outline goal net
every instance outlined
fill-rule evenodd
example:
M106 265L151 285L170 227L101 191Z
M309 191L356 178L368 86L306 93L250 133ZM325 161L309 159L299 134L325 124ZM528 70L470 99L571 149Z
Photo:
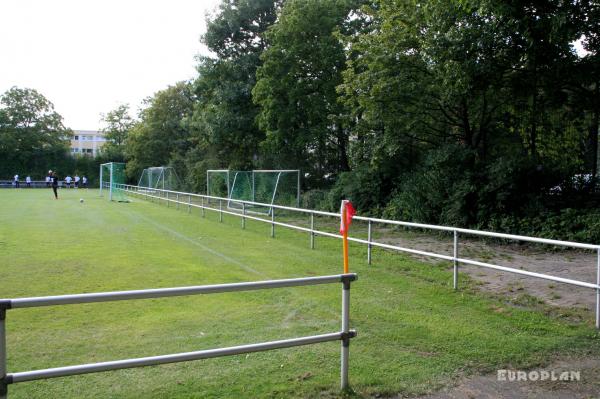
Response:
M121 185L125 183L125 163L109 162L111 163L105 163L100 165L100 194L101 196L107 193L108 199L112 201L125 202L129 202Z
M207 175L207 195L228 199L227 204L228 208L241 210L243 208L249 212L270 214L272 208L268 205L280 205L298 207L300 199L300 170L263 170L241 171L217 170L208 170ZM256 202L267 205L261 206L236 202L236 200Z
M179 190L181 187L180 181L173 167L153 167L144 169L138 183L138 186L150 189L175 190Z

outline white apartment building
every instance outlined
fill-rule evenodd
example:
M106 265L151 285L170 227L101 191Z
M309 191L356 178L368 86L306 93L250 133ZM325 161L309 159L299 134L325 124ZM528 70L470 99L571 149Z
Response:
M91 130L74 130L74 134L71 138L71 153L74 155L96 156L100 152L102 147L107 141L102 132Z

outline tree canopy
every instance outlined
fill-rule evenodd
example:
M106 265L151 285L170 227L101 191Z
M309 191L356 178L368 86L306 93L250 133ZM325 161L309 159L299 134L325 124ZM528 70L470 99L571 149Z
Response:
M29 173L46 169L59 159L65 157L68 149L67 143L73 132L63 125L63 119L54 109L54 105L41 94L33 89L13 87L0 96L0 159L0 174L11 176L16 173Z

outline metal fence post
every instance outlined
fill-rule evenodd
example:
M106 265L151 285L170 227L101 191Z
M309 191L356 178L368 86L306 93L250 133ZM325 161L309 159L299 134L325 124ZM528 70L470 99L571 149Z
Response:
M169 193L167 190L166 195L166 203L167 207L170 207L169 200L170 202L169 197Z
M454 290L458 290L458 260L457 262L458 256L458 233L455 229L454 231L453 250L453 286Z
M367 255L368 265L371 265L372 259L372 243L371 245L372 237L372 222L370 219L368 222L368 242Z
M0 399L6 399L8 395L8 388L6 380L7 368L7 361L6 338L5 320L6 318L6 307L0 307Z
M204 197L201 197L201 213L202 217L205 217L205 210L204 201ZM208 201L210 204L209 200Z
M222 222L223 220L222 205L222 201L220 198L219 203L219 222Z
M314 238L315 237L314 230L314 213L311 212L310 217L311 215L311 219L310 221L311 225L310 240L310 248L313 249L314 249L314 243L315 245Z
M176 209L179 210L179 205L180 207L179 200L179 193L177 193L176 196Z
M600 288L596 288L596 322L595 324L597 329L600 329ZM597 276L596 283L599 287L600 285L600 248L598 248L597 253Z
M242 202L242 229L245 229L245 217L246 213L245 204L246 203Z
M275 210L272 206L271 209L271 237L274 238L275 236L275 226L274 222L275 216Z
M188 195L188 213L191 213L191 195Z
M341 346L341 389L344 390L348 388L349 349L350 339L349 321L350 281L349 279L343 279L342 302L342 332L343 336Z

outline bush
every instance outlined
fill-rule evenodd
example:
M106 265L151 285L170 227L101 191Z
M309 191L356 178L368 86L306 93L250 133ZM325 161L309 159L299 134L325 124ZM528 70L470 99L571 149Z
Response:
M413 221L425 223L448 224L465 226L473 223L477 191L475 185L475 180L472 172L474 159L474 154L462 147L450 145L430 152L420 167L415 171L402 176L400 187L393 194L384 211L384 216L388 218Z
M596 209L579 209L567 208L559 211L546 211L538 215L519 218L514 216L499 216L492 219L485 227L490 230L509 233L563 240L589 243L596 244L600 244L600 210Z
M314 189L302 193L301 198L301 207L307 209L328 210L328 190L322 190Z
M365 165L357 167L354 171L349 172L345 172L340 175L336 183L329 193L325 204L328 210L335 211L339 210L341 200L346 199L351 200L355 208L362 214L366 214L379 215L379 210L385 203L387 199L386 188L388 185L383 176Z

